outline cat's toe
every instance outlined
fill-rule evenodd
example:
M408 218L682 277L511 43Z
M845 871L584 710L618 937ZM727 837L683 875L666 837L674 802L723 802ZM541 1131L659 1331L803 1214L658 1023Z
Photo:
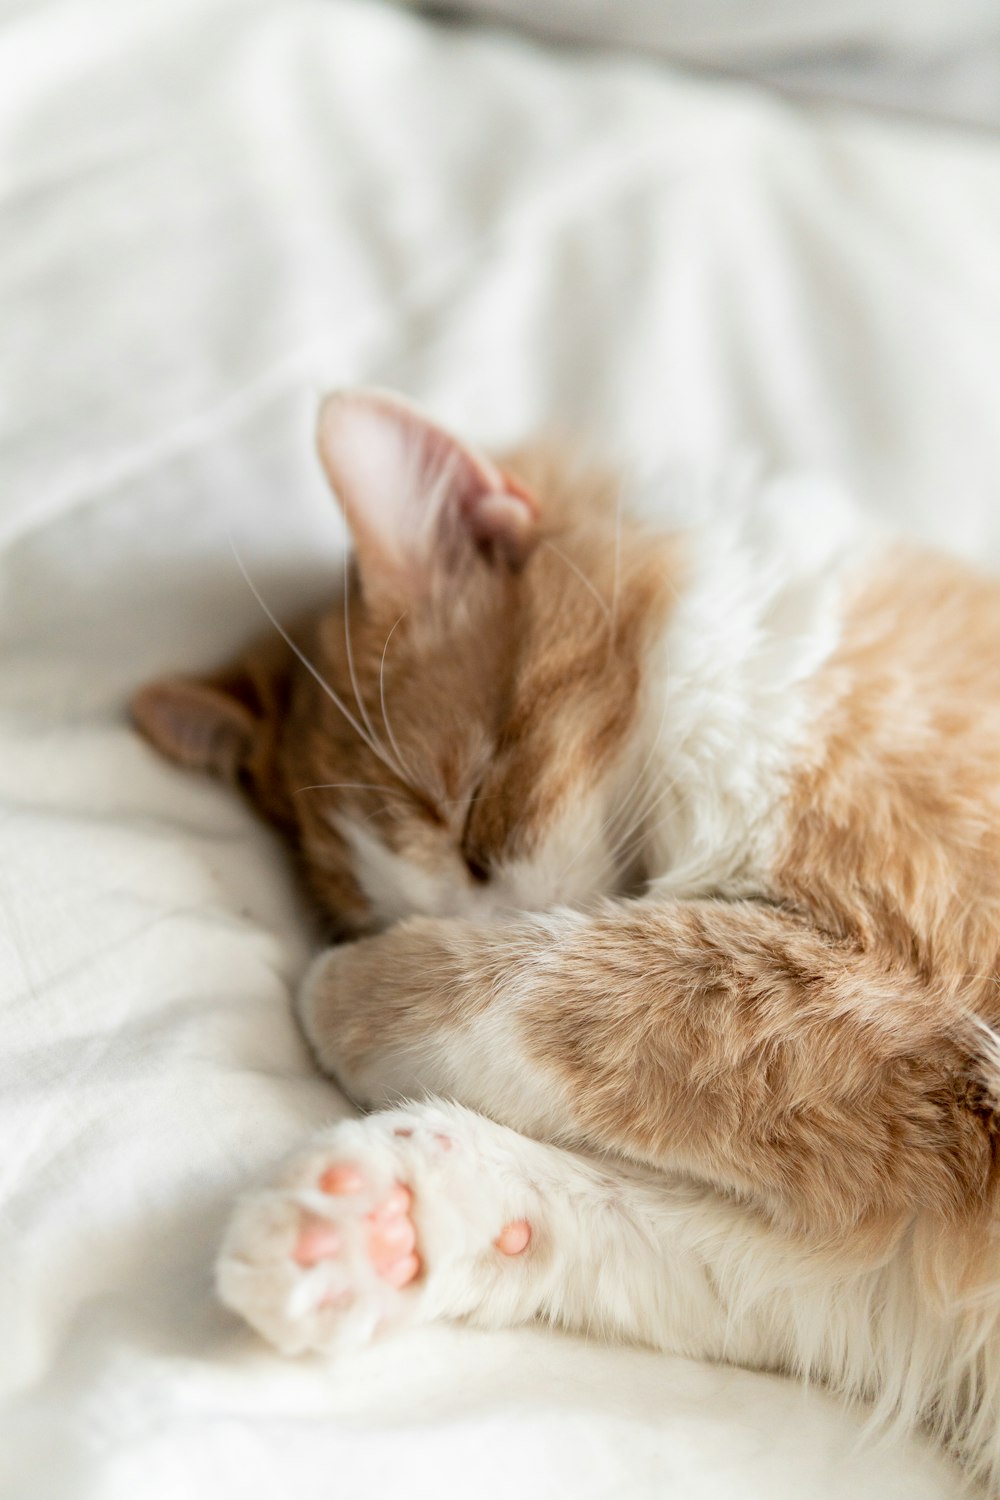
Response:
M302 1267L313 1267L323 1260L335 1257L341 1246L341 1236L333 1226L324 1220L306 1217L303 1221L293 1250L293 1260Z
M402 1288L414 1280L420 1270L420 1262L416 1252L416 1229L409 1212L412 1201L411 1191L401 1183L396 1183L388 1196L366 1219L366 1239L369 1258L377 1273L392 1286Z
M313 1173L294 1172L295 1185L253 1195L238 1206L224 1242L216 1271L220 1298L285 1353L363 1345L384 1325L406 1321L401 1296L422 1271L409 1187L394 1179L387 1186L352 1162L334 1162Z

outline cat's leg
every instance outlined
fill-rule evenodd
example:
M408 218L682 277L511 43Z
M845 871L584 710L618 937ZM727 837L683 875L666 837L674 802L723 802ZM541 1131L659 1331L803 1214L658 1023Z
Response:
M657 1180L628 1166L596 1162L527 1138L457 1105L424 1102L341 1123L321 1132L293 1157L270 1187L246 1196L236 1209L219 1258L217 1277L221 1299L285 1353L355 1347L391 1330L440 1319L466 1319L483 1326L512 1326L541 1315L568 1328L657 1344L690 1354L722 1354L726 1326L714 1278L704 1267L705 1247L715 1238L723 1258L732 1263L736 1212L703 1187Z
M595 918L564 912L487 928L460 921L410 920L376 938L331 951L312 970L299 1009L320 1063L366 1104L425 1091L448 1095L532 1135L599 1151L612 1150L661 1170L681 1170L752 1198L787 1226L844 1232L864 1222L889 1229L927 1208L953 1220L986 1192L993 1155L976 1046L955 999L897 962L881 961L779 909L754 903L646 901L610 908Z

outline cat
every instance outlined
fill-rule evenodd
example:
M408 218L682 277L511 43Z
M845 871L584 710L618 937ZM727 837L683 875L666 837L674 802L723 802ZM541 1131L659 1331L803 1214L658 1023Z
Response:
M175 763L229 778L285 836L336 942L316 959L299 994L298 1017L320 1066L370 1113L319 1132L267 1187L238 1204L217 1264L220 1298L283 1352L346 1350L399 1327L446 1317L496 1328L538 1318L691 1356L804 1375L871 1403L880 1421L929 1429L1000 1493L1000 1208L996 1146L1000 1099L1000 627L1000 585L961 564L882 536L821 486L773 480L687 527L659 529L621 516L614 476L578 472L541 447L500 464L449 434L399 396L360 389L327 397L319 417L318 452L354 539L348 580L329 606L272 633L216 675L151 682L132 701L137 728Z

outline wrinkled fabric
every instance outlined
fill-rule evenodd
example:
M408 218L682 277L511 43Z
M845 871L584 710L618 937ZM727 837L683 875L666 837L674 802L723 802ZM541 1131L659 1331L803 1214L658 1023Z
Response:
M465 33L365 0L41 0L0 10L0 1095L0 1381L0 1494L42 1500L412 1496L666 1500L941 1500L955 1493L955 1473L916 1440L871 1446L860 1415L788 1381L535 1331L422 1330L335 1364L277 1358L213 1300L211 1262L231 1202L305 1134L348 1108L310 1064L288 1002L314 944L278 842L225 790L165 766L128 729L126 695L152 673L213 665L265 623L238 564L278 613L319 599L339 578L344 533L312 455L316 394L344 382L396 385L472 436L502 446L543 427L580 435L585 449L619 456L645 504L667 504L680 474L711 474L729 458L833 472L875 513L975 558L1000 563L1000 147L985 138L788 105L752 88L692 79L634 59L552 52L488 32Z
M825 98L1000 130L1000 10L993 0L770 0L574 0L400 0L430 10L521 28L535 35L563 42L604 45L752 77L799 96Z

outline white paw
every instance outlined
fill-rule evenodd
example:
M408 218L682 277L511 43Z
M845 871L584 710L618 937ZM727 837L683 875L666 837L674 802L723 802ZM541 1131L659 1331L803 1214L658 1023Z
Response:
M510 1217L471 1140L463 1140L449 1112L422 1105L344 1122L323 1133L287 1164L275 1186L242 1199L227 1230L217 1266L219 1297L284 1353L359 1347L386 1330L439 1316L457 1316L474 1308L510 1261L528 1251L533 1234L527 1220Z

